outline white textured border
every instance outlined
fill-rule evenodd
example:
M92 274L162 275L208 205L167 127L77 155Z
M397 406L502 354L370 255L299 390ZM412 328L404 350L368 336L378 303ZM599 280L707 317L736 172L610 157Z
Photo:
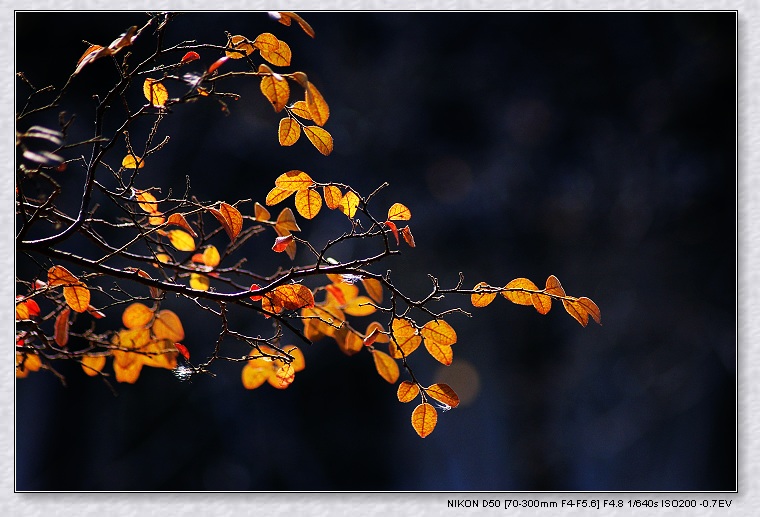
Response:
M739 457L739 493L676 494L672 497L695 499L726 499L732 501L730 509L664 510L636 509L602 510L521 508L514 510L474 508L448 509L447 500L452 498L557 501L561 499L662 499L666 494L561 493L552 495L521 493L391 493L369 494L321 493L245 494L14 494L14 440L13 371L9 366L0 380L0 449L2 456L0 471L0 514L32 517L77 515L82 517L164 515L178 516L265 515L269 517L289 516L370 516L507 515L658 515L662 514L719 515L756 515L760 505L758 474L760 464L758 439L760 435L757 398L760 387L760 365L757 358L760 339L760 318L754 318L751 309L760 305L760 297L752 287L760 282L758 219L760 132L758 128L758 103L760 99L760 4L757 0L616 0L518 0L507 2L480 0L405 1L401 0L315 0L295 2L273 2L226 0L212 4L207 0L166 1L129 1L116 4L111 0L75 1L31 0L21 3L2 0L0 70L0 102L4 116L0 117L0 163L5 164L0 179L0 228L0 250L13 250L13 77L14 9L64 10L69 9L101 10L224 9L241 10L545 10L738 10L739 87L738 98L739 120L737 281L739 306L737 318L738 333ZM4 274L0 288L8 306L0 312L0 327L8 351L13 340L12 300L14 287L10 275ZM0 264L6 272L14 267L12 253L0 252ZM12 365L10 357L3 364Z

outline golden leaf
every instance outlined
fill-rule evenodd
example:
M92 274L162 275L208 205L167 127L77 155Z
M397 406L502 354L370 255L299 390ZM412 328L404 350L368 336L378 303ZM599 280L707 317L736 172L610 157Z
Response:
M419 393L419 386L416 384L409 381L402 381L399 385L397 391L397 397L399 401L404 403L412 401Z
M63 287L63 295L70 308L79 313L82 313L86 311L90 303L90 290L82 283L79 285Z
M382 283L376 279L370 278L363 278L362 281L365 290L371 299L377 303L381 303L383 299L383 290Z
M220 262L221 258L217 248L213 245L209 245L209 246L205 248L202 255L203 263L207 266L212 268L217 266Z
M340 207L343 196L339 188L333 185L324 186L323 191L325 202L329 209L333 210Z
M173 229L166 232L166 235L169 239L172 245L179 251L194 251L196 248L195 242L192 236L185 231Z
M276 51L279 47L279 40L273 34L269 33L262 33L253 41L253 46L261 51Z
M88 376L93 376L97 375L101 372L104 367L106 363L106 355L85 355L81 360L81 364L84 371Z
M266 197L265 203L268 207L279 203L283 201L295 193L295 190L286 190L275 186L274 188L270 190Z
M588 314L593 318L596 323L601 325L601 314L600 310L596 304L590 299L586 297L581 297L576 300L576 303L585 309Z
M147 213L152 214L159 214L157 200L151 192L147 191L143 191L135 190L135 198L138 202L139 207Z
M457 341L457 336L455 331L448 323L443 320L433 321L428 322L421 328L420 333L424 339L442 345L454 345Z
M391 327L391 339L389 347L392 357L397 358L408 356L418 348L422 341L422 337L418 334L413 322L406 318L398 318L393 320Z
M268 378L274 374L271 361L266 358L256 358L247 362L242 371L242 383L245 388L251 390L257 388L266 382Z
M291 191L298 191L308 189L314 185L314 180L305 172L297 170L292 170L280 175L275 181L275 186L281 189Z
M304 126L303 130L307 137L310 141L320 153L326 156L332 152L333 148L333 139L329 132L318 126Z
M191 288L202 291L208 291L210 285L210 281L209 277L203 274L195 273L191 273L190 278L189 284Z
M185 336L183 327L179 318L173 311L164 309L156 313L154 322L152 326L153 335L158 339L166 339L175 342L182 342Z
M280 112L287 104L290 94L290 89L287 80L280 75L273 72L269 66L265 64L261 64L257 72L270 75L263 75L260 84L260 89L263 94L270 102L276 112Z
M151 105L158 107L164 107L168 99L168 92L165 86L158 80L147 78L144 83L143 88L144 95Z
M371 299L365 296L357 296L349 301L343 308L344 312L349 315L359 317L373 314L377 309L372 303Z
M284 25L289 26L291 18L297 21L302 30L308 35L313 38L315 37L315 33L313 29L302 17L297 14L293 12L278 12L279 17L278 21Z
M437 423L437 413L434 407L427 403L422 403L415 408L412 414L411 420L413 428L422 439L431 434Z
M387 220L407 220L411 219L411 210L404 205L400 203L395 203L388 209Z
M271 215L269 211L262 205L260 203L256 202L254 206L254 216L255 220L260 221L269 221Z
M242 52L230 51L225 51L225 55L229 58L234 59L240 59L253 53L255 49L253 44L244 36L240 35L235 35L230 38L230 48Z
M267 382L272 386L278 389L285 389L294 381L295 371L291 364L284 364L275 370L275 375L267 378Z
M300 227L296 223L294 215L290 208L284 208L280 213L277 218L275 228L278 234L285 235L292 231L300 231Z
M62 266L53 266L48 271L48 285L51 287L72 285L76 285L80 284L79 279Z
M545 293L555 295L560 297L565 296L565 292L559 280L556 276L552 275L547 278L546 285L544 291Z
M451 364L453 360L453 348L449 345L442 344L436 341L425 340L424 343L425 347L432 357L441 363L447 366Z
M484 307L490 304L494 300L498 293L492 292L485 292L483 293L473 293L471 296L471 302L474 307ZM473 290L477 291L491 287L485 282L481 282L474 286Z
M348 191L342 198L340 203L339 210L347 216L347 217L352 218L354 217L358 208L360 201L359 197L352 191Z
M305 92L305 100L312 120L319 126L323 126L329 118L330 112L328 105L321 94L311 82L308 81Z
M281 118L278 129L278 140L281 146L293 146L298 140L301 133L301 126L296 120L290 117L286 117L282 119Z
M233 242L242 229L243 223L243 219L242 215L235 207L224 202L221 202L219 209L210 208L208 209L217 219L225 230L225 231Z
M288 309L293 310L308 307L314 307L315 302L313 294L309 288L302 284L286 284L274 288L272 292L273 298L273 304Z
M290 109L291 113L297 116L307 120L312 120L311 114L305 101L299 99Z
M138 380L143 364L141 361L134 361L126 366L122 366L115 362L113 366L115 375L117 382L121 382L133 384Z
M261 57L270 63L277 66L289 66L292 55L291 50L287 43L278 39L272 35L267 33L268 35L264 38L265 34L259 35L254 42L254 46L259 49ZM272 37L277 43L276 48L273 48L272 42L273 44Z
M341 329L335 331L333 337L336 341L341 351L345 354L350 356L355 354L363 348L364 344L362 339L355 333L351 331L346 327L342 327Z
M530 292L526 292L523 290L532 291L539 291L538 287L533 282L526 278L516 278L508 283L500 293L507 299L516 304L525 305L533 305Z
M287 355L288 354L293 357L293 361L291 363L295 372L302 371L305 367L305 358L302 351L297 347L293 345L288 345L283 349Z
M122 314L122 322L125 328L129 329L133 329L145 327L152 321L154 314L152 310L144 304L136 302L127 307Z
M365 334L368 336L374 334L375 336L373 342L380 343L389 343L390 339L383 326L378 321L374 321L368 325Z
M318 214L322 206L322 199L318 192L312 189L306 189L304 190L300 190L296 193L295 200L295 207L300 215L307 219L312 219Z
M455 409L460 403L459 397L449 385L442 383L436 383L425 389L426 393L432 398Z
M400 373L398 365L394 359L384 352L377 350L373 350L372 353L376 369L381 377L388 382L392 384L395 383L398 378Z
M550 310L552 305L552 299L547 295L540 293L531 293L530 298L532 303L534 307L539 313L543 315L547 314Z
M186 219L183 214L179 213L174 213L169 216L167 220L167 224L179 226L183 228L193 237L197 237L197 235Z
M123 158L122 163L122 167L135 169L144 167L145 163L144 159L137 159L133 154L128 154Z

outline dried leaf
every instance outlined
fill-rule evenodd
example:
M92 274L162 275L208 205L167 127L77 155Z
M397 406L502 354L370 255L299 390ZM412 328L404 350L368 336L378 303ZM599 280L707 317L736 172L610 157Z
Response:
M262 76L260 85L260 89L263 94L270 102L276 112L280 112L287 104L290 94L290 88L286 79L279 74L274 73L269 66L262 63L259 67L258 72L264 74L270 74Z
M137 26L132 26L124 33L123 33L110 44L109 47L111 49L116 53L120 49L131 45L136 38Z
M308 81L305 92L305 100L312 120L319 126L323 126L329 118L330 112L328 105L321 94L311 82Z
M323 187L323 193L325 202L329 209L333 210L340 207L343 196L339 188L333 185L328 185Z
M253 53L255 49L253 44L244 36L240 35L235 35L230 38L230 48L235 50L224 51L227 58L234 59L240 59Z
M304 190L300 190L296 193L295 200L295 206L299 214L306 219L313 219L319 212L322 206L322 198L316 190L310 189L306 189Z
M78 74L84 66L104 56L112 55L113 51L109 48L98 45L91 45L79 59L73 75Z
M262 205L260 203L256 202L254 206L254 219L258 221L269 221L271 215L269 211Z
M301 17L297 14L292 12L280 12L276 13L279 15L278 21L284 25L289 26L291 18L297 21L302 30L308 35L313 38L315 37L315 33L312 27Z
M416 384L409 381L402 381L399 385L397 391L397 397L400 402L404 403L409 402L416 398L419 393L419 386Z
M292 242L294 238L292 234L289 234L284 236L280 236L276 238L272 250L278 253L285 251L288 245Z
M400 203L395 203L388 209L388 215L387 219L390 221L397 220L407 220L411 219L411 210L404 205Z
M281 189L291 191L298 191L311 188L314 184L314 180L305 172L297 170L292 170L280 175L275 181L275 186Z
M391 221L385 221L384 223L391 231L395 238L397 246L400 243L398 230L396 224Z
M284 208L280 213L277 218L275 228L279 235L282 231L283 232L300 231L300 227L296 223L294 215L290 208ZM287 233L282 233L283 235Z
M420 329L420 333L426 341L434 342L440 345L454 345L457 341L457 336L455 331L448 323L443 320L433 321L428 322Z
M164 309L156 313L154 322L152 326L153 335L158 339L167 339L173 342L179 342L183 341L185 336L183 327L179 318L173 311Z
M314 307L315 302L313 294L309 288L302 284L286 284L274 288L272 292L273 298L273 303L286 309L293 310L300 309L306 307Z
M70 309L66 308L60 312L56 318L54 329L54 341L61 347L65 347L67 344L69 336L69 323Z
M192 236L188 233L182 230L177 230L173 229L166 232L166 235L169 239L172 245L179 251L194 251L196 248L195 242Z
M290 117L286 117L282 119L281 118L278 129L278 140L281 146L293 146L298 140L301 133L301 126L296 120Z
M416 246L415 241L410 228L411 227L407 226L401 229L401 235L402 237L409 246L413 248Z
M169 97L166 87L158 80L147 78L144 83L143 88L144 97L150 102L150 104L156 107L164 107Z
M400 373L398 365L394 359L384 352L377 350L373 350L372 353L376 369L381 377L388 382L392 384L396 382Z
M358 208L360 201L359 197L352 191L348 191L343 196L340 203L339 210L347 216L347 217L352 218L354 217Z
M211 208L208 209L217 219L225 230L231 240L234 241L242 229L243 223L243 219L242 215L235 207L224 202L221 202L219 210Z
M362 281L365 290L372 300L379 304L383 301L383 287L381 282L375 279L371 278L363 278Z
M182 213L174 213L169 216L167 220L167 224L179 226L186 230L193 237L197 237L197 234L190 225Z
M507 284L501 294L507 299L516 304L523 305L533 305L530 292L525 291L539 291L538 287L533 282L526 278L516 278Z
M326 156L332 152L333 148L333 139L329 132L318 126L304 126L303 130L305 134L310 141L320 153Z
M426 393L432 398L452 408L456 408L460 402L459 398L455 391L449 386L443 383L436 383L425 389Z
M413 428L422 439L431 434L437 423L437 413L434 407L427 403L422 403L415 408L412 414L411 420Z
M63 295L70 308L79 313L82 313L86 311L90 304L90 290L82 283L79 285L63 287Z
M471 302L474 307L484 307L490 304L494 300L497 295L497 292L486 292L482 293L473 293L471 296ZM481 282L474 286L473 290L477 291L491 287L485 282Z
M266 195L265 205L270 206L275 205L283 201L295 193L295 190L286 190L276 186Z
M145 163L144 159L137 159L133 154L128 154L123 158L122 163L122 167L127 168L135 169L144 167Z
M150 324L153 318L154 314L152 310L144 304L136 302L127 307L122 314L122 322L125 328L130 329L142 328Z

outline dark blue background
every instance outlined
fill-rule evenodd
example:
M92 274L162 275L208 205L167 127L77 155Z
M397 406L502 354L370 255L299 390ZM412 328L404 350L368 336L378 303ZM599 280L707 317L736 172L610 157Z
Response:
M416 297L429 292L428 272L451 287L463 271L467 288L482 280L497 285L523 275L541 285L549 274L557 275L570 295L591 297L602 308L603 326L581 327L558 307L545 316L500 299L469 317L449 317L459 336L452 367L440 368L422 353L414 356L423 379L447 381L469 400L441 417L433 435L421 441L409 425L412 406L398 403L392 388L375 373L369 353L347 358L326 340L305 350L307 366L288 390L244 390L238 365L220 365L216 375L181 384L166 370L145 369L137 385L119 385L117 398L101 383L66 367L67 388L47 372L36 373L16 384L16 489L21 490L402 490L575 491L734 490L736 486L736 13L408 13L302 13L317 31L316 39L269 20L264 13L188 13L177 18L166 33L169 44L187 39L224 44L224 31L251 37L268 30L292 45L294 69L305 71L330 104L335 153L323 158L303 139L290 149L276 143L277 115L259 92L257 80L231 82L225 89L242 94L226 118L213 102L178 107L159 130L173 139L139 177L146 185L181 191L189 174L194 194L205 200L263 199L277 175L296 167L319 181L346 181L366 194L388 180L375 206L379 214L395 200L410 206L417 248L378 267ZM146 21L144 13L17 13L15 66L37 86L61 86L89 42L107 44L128 27ZM103 94L116 78L112 64L105 58L84 68L66 110L78 113L73 136L91 137L93 90ZM196 358L211 350L219 324L211 319L184 317L188 346ZM347 229L345 219L328 214L301 227L317 245ZM252 266L270 267L269 236L246 249ZM71 169L59 179L76 202L82 175ZM268 323L241 318L238 324L251 333L268 333ZM137 57L149 53L154 44L147 34L131 49ZM164 307L187 311L181 300L169 299ZM206 52L197 67L207 66L219 55ZM470 304L465 297L446 301L440 307ZM344 247L341 260L367 251ZM15 95L23 103L27 90L20 82ZM19 270L29 267L25 257L16 257ZM119 321L117 311L98 325ZM142 94L136 84L134 107Z

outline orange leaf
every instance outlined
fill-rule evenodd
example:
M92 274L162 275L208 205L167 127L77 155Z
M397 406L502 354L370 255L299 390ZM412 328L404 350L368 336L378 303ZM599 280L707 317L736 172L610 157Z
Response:
M288 345L283 349L285 352L293 357L293 361L291 363L295 372L302 371L305 367L305 358L302 351L294 345Z
M411 219L411 211L404 205L400 203L395 203L388 209L388 220L407 220Z
M274 73L269 66L262 63L259 67L258 72L262 74L270 74L262 76L260 87L261 91L270 102L276 112L280 112L286 105L289 99L290 91L288 82L279 74Z
M306 189L304 190L300 190L296 193L295 200L295 206L300 215L307 219L313 219L319 212L322 205L322 199L318 192L312 189Z
M184 64L200 59L200 57L198 53L194 51L188 51L182 58L180 62Z
M122 163L122 167L135 169L144 167L145 163L144 159L137 159L133 154L128 154L123 158Z
M179 213L174 213L169 216L167 220L167 224L179 226L183 228L193 237L197 237L197 234L189 224L183 214Z
M348 191L342 198L340 203L339 210L347 216L347 217L352 218L354 217L358 208L360 201L359 197L352 191Z
M412 401L419 393L419 386L416 384L409 381L402 381L399 385L397 391L397 397L399 401L404 403Z
M243 223L243 219L242 215L235 207L222 201L218 210L211 208L208 209L217 219L225 230L231 240L234 241L242 229Z
M183 341L185 336L183 327L179 318L174 312L165 309L156 313L154 322L152 326L153 335L158 339L167 339L173 342L179 342Z
M281 118L278 129L278 140L281 146L293 146L298 140L301 133L301 126L296 120L290 117L286 117L282 119Z
M525 305L533 305L530 292L526 292L522 290L535 291L539 291L538 287L533 282L526 278L518 278L509 282L501 293L505 298L516 304Z
M374 321L368 325L365 333L368 337L374 334L374 338L373 342L382 343L390 343L390 337L386 334L384 328L378 321Z
M231 48L242 52L229 51L225 51L226 57L233 59L240 59L253 53L255 49L253 45L245 36L239 35L235 35L230 38L230 48Z
M180 355L182 355L185 360L189 361L190 359L190 355L189 351L186 346L180 343L174 343L175 348L176 348Z
M308 81L305 92L305 101L307 105L313 121L319 126L323 126L329 117L330 113L329 107L321 94L311 82Z
M398 230L396 224L391 221L387 221L383 223L391 230L391 231L395 238L397 245L400 243Z
M152 105L156 107L164 107L168 99L168 92L166 88L159 80L148 78L146 78L143 87L143 92L145 97L150 103Z
M437 413L434 407L427 403L422 403L415 408L412 414L411 420L413 428L422 439L431 434L437 423Z
M314 180L305 172L297 170L292 170L280 175L275 181L275 186L281 189L289 191L298 191L308 189L314 185Z
M271 206L279 203L286 199L290 196L294 194L295 191L291 190L286 190L275 186L267 195L265 202L267 206Z
M253 46L261 51L276 51L279 47L279 41L273 34L269 33L262 33L253 41Z
M437 321L433 320L428 322L421 328L420 333L425 340L434 342L441 345L454 345L457 341L457 336L455 330L446 322L442 320Z
M106 355L85 355L81 360L82 367L85 373L89 376L93 376L97 375L101 372L104 367L106 363Z
M398 378L400 373L398 365L395 360L385 353L378 350L373 350L372 353L376 369L381 377L391 384L395 383Z
M294 381L295 371L291 364L284 364L275 370L275 375L267 378L267 382L272 386L278 389L285 389Z
M297 116L307 120L311 120L312 118L311 114L305 101L299 100L293 104L290 108L291 113Z
M459 405L460 401L458 396L454 390L446 384L442 383L436 383L425 389L426 393L432 398L455 409Z
M383 298L383 288L381 282L375 279L371 278L363 278L362 283L366 291L370 298L378 304L382 302Z
M212 73L225 63L229 58L228 56L223 56L210 65L208 69L208 73L210 74Z
M402 237L409 246L413 248L415 247L415 241L410 228L407 226L401 229L401 235Z
M257 388L267 381L268 378L274 374L271 361L265 358L256 358L247 362L242 371L242 380L243 386L247 389L253 389Z
M588 318L589 314L582 305L578 304L576 300L563 299L562 302L564 307L566 311L584 327L586 327L588 322Z
M79 73L83 67L101 57L110 55L114 52L109 48L98 45L91 45L79 59L74 74L75 75Z
M294 238L292 234L289 234L284 236L280 236L275 239L275 243L272 248L272 250L278 253L285 251L288 245L292 242Z
M370 315L374 313L377 309L372 303L371 299L365 296L358 296L347 303L343 309L346 314L358 317Z
M147 213L152 214L159 214L157 201L154 195L148 191L143 191L135 190L134 194L140 208Z
M473 293L471 296L471 302L474 307L484 307L490 304L495 298L498 293L492 292L490 293L486 292L484 293ZM481 282L474 286L473 290L478 291L490 287L486 282Z
M90 304L90 290L81 283L79 285L63 287L63 295L70 308L79 313L82 313L86 311Z
M154 314L150 308L141 303L135 302L127 307L122 314L122 321L125 328L130 329L141 328L146 326L152 321Z
M363 340L356 334L345 327L344 327L339 330L336 330L333 336L342 352L350 356L360 351L364 345Z
M289 26L291 18L297 21L299 25L306 34L313 38L315 37L315 33L312 27L301 17L297 14L292 12L278 12L277 15L279 16L278 21L284 25Z
M68 341L69 335L69 321L70 309L66 308L60 312L55 321L54 334L54 341L61 347L65 347Z
M196 248L195 242L190 234L182 230L171 230L165 233L173 246L180 251L194 251Z
M300 227L296 223L294 215L290 208L284 208L280 213L277 218L276 222L275 229L279 234L287 234L285 232L296 231L300 231Z
M143 364L141 361L135 361L126 366L123 367L115 362L114 365L114 372L117 382L123 382L133 384L138 380Z
M256 202L254 206L254 218L258 221L268 221L271 216L270 212L262 205L260 203Z
M552 299L547 295L539 293L533 293L529 296L533 305L539 313L543 315L548 313L550 311L552 303Z
M333 138L329 132L318 126L304 126L303 130L307 137L310 141L320 153L326 156L332 152L333 148Z
M332 210L340 207L343 196L339 188L333 185L328 185L323 187L323 193L326 205Z
M270 63L277 66L289 66L292 55L290 47L284 42L269 34L265 44L261 38L265 34L262 34L255 39L254 44L259 49L261 57ZM271 48L272 37L277 41L277 47L270 50L266 50L261 47Z
M48 271L48 284L50 287L74 285L80 284L79 279L62 266L53 266Z
M576 300L576 303L583 307L594 320L596 323L601 325L601 314L600 310L596 304L590 299L586 297L581 297Z
M315 302L313 294L309 288L302 284L285 284L275 288L272 292L274 298L273 303L286 309L293 310L308 307L314 307Z
M406 318L398 318L393 320L391 327L391 337L390 350L392 357L397 358L408 356L418 348L422 341L422 337L418 333L412 321Z
M453 350L451 346L439 343L440 342L424 340L424 343L427 350L434 359L447 366L451 364L453 360Z
M544 292L558 296L565 296L565 292L559 280L556 276L552 275L547 278L546 285Z

